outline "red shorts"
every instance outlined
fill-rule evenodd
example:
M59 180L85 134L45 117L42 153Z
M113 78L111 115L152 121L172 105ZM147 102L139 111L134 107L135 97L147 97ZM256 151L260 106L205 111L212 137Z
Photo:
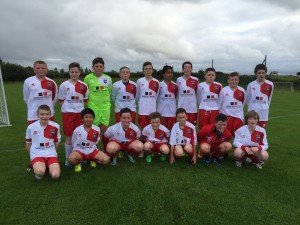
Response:
M168 128L170 130L171 130L173 126L176 122L176 117L162 117L161 120L161 124Z
M112 142L119 144L117 145L119 145L119 149L121 149L118 151L124 151L129 153L130 154L136 154L137 152L133 149L129 149L129 145L135 140L129 142L123 143L118 142L114 140L109 141Z
M98 148L97 150L96 148L94 151L88 154L83 153L77 150L75 150L76 152L80 154L81 158L81 162L84 161L96 161L95 158L95 157L99 152Z
M45 164L47 166L45 167L49 167L51 164L58 163L59 163L58 158L59 157L34 157L36 158L32 159L30 164L33 166L36 162L40 162Z
M27 120L27 124L29 125L37 121L38 120ZM54 121L54 116L53 116L49 118L51 119L49 120Z
M168 145L168 143L155 143L151 142L153 146L152 151L152 152L161 153L160 147L163 145Z
M187 121L189 122L196 126L197 122L197 113L187 113L187 118L188 116Z
M239 118L234 117L230 116L227 116L227 128L231 133L234 136L235 131L244 125L243 121Z
M215 119L218 114L219 114L219 110L206 110L200 109L198 112L198 125L200 129L205 126L208 125L213 124L215 123Z
M72 136L74 130L79 126L83 124L83 121L80 113L62 113L63 130L65 135L68 136Z
M119 112L115 112L115 123L121 122L120 121L120 113ZM136 117L136 112L132 111L131 113L132 117L132 123L136 124L135 123Z
M267 124L267 121L259 121L258 124L260 127L265 128L266 128Z
M142 129L148 125L150 124L150 119L149 115L138 115L138 124L140 127Z

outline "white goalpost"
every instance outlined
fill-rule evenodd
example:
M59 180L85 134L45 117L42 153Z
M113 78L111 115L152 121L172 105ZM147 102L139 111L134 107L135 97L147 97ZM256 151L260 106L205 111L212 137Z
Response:
M294 89L293 82L273 82L274 86L274 90L277 91L285 91L294 92Z
M11 126L9 118L9 116L8 112L6 99L5 94L4 85L2 76L1 67L0 68L0 127L9 126Z

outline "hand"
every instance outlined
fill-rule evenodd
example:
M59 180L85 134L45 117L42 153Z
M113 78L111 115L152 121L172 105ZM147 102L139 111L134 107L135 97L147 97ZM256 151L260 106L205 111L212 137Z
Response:
M191 160L191 163L194 165L196 165L197 159L197 155L195 153Z
M174 156L170 156L170 164L174 164L176 161Z
M255 154L256 153L260 150L259 149L258 147L252 147L250 150Z
M246 147L245 150L248 155L253 155L253 153L249 147Z

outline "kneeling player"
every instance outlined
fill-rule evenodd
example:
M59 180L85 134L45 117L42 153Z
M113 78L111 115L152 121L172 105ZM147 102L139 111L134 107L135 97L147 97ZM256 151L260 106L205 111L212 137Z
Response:
M42 105L38 107L37 114L39 120L31 124L27 127L26 134L26 148L30 153L31 164L33 168L36 179L39 180L44 176L47 167L52 178L55 179L59 178L60 174L60 168L59 164L56 150L61 137L60 132L60 128L58 124L50 120L51 114L51 108L47 105Z
M116 152L121 151L119 150L125 151L128 155L128 159L133 163L136 161L131 157L139 153L143 150L143 143L138 140L141 135L141 131L136 125L131 122L132 121L131 110L128 108L124 108L120 110L120 122L110 126L104 134L105 138L109 138L109 143L107 144L106 151L111 155L112 159L111 165L116 165Z
M204 163L209 164L213 160L217 165L221 165L221 161L228 153L232 148L231 142L229 142L232 136L228 129L226 129L227 123L227 116L223 114L218 114L215 119L215 123L203 127L198 133L198 139L200 143L200 151L203 156L204 154Z
M170 164L176 163L175 162L175 157L180 157L184 155L185 153L191 158L191 162L192 164L196 164L197 157L196 156L196 148L197 140L195 126L191 123L186 120L188 119L186 110L182 108L178 108L176 112L176 118L178 122L174 124L174 125L171 131L170 140L171 149L170 152Z
M144 151L148 154L146 158L146 162L151 163L152 161L152 153L155 152L159 154L161 154L161 161L165 161L166 159L166 155L169 154L170 149L169 148L168 143L168 139L170 135L170 131L163 125L161 123L161 114L157 112L154 112L149 115L151 124L148 125L143 129L142 134L146 139L146 141L144 144Z
M258 125L259 121L259 115L253 110L247 113L245 117L245 123L247 124L238 129L235 133L235 138L233 144L236 148L234 150L234 156L236 160L236 166L241 167L242 163L242 159L245 157L252 159L252 163L259 169L263 169L262 168L261 164L267 160L269 156L267 152L268 146L267 138L265 129Z
M93 124L95 118L95 114L93 110L89 108L86 108L80 112L83 120L83 124L75 129L72 136L72 146L73 150L68 159L69 163L75 166L75 172L81 172L81 162L85 161L89 161L94 162L101 164L108 164L110 159L104 152L98 150L96 145L100 139L100 128ZM90 164L95 167L97 164Z

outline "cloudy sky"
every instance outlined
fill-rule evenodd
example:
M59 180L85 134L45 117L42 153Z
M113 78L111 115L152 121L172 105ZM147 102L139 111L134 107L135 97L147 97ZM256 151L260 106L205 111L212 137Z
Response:
M69 63L75 61L90 68L92 59L98 56L102 56L106 63L106 70L117 70L123 65L127 65L134 71L140 71L143 61L152 61L156 69L160 69L166 63L174 66L175 70L180 71L180 66L183 61L189 60L193 62L195 71L209 67L213 58L216 70L227 72L236 71L245 74L251 74L256 63L261 63L266 55L268 56L267 64L269 71L275 70L282 74L294 74L300 70L300 0L254 0L250 1L234 0L100 0L54 0L50 1L42 0L1 0L0 15L0 57L5 61L26 65L32 65L33 61L40 59L45 60L50 67L66 68Z

